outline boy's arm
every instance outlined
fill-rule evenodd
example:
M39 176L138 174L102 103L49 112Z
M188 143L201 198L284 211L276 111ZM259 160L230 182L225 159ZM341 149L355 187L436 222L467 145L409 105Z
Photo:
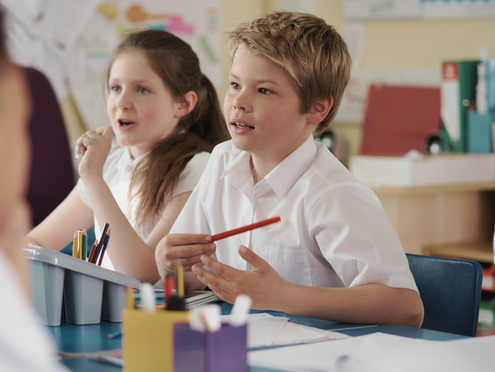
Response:
M208 256L201 256L202 264L206 265L219 274L218 276L197 265L192 268L202 282L209 287L223 300L233 303L238 294L248 294L253 300L252 308L285 312L296 315L311 317L346 323L371 324L393 324L420 327L423 317L423 306L419 295L416 291L400 288L394 288L381 284L372 284L346 288L332 288L312 287L293 284L281 278L279 274L265 261L243 245L239 249L240 256L253 266L252 271L241 271L220 263Z

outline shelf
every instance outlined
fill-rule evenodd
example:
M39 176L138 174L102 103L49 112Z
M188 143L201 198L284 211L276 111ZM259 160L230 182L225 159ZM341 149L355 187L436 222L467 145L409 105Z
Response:
M472 260L482 263L486 263L490 264L494 262L493 242L474 242L472 243L460 243L424 246L426 252L427 250L432 256L436 256Z
M393 195L417 195L424 194L447 193L479 192L484 191L490 191L495 190L495 182L486 182L488 183L466 184L446 185L440 186L418 187L406 187L396 188L392 187L388 188L384 187L380 188L371 188L378 196Z

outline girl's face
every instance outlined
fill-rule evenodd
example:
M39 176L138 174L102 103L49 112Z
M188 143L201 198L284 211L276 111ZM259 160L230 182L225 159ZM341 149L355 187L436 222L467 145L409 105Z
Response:
M134 51L121 53L115 60L111 68L108 82L109 92L107 103L107 109L117 141L119 145L130 149L131 154L135 158L152 150L157 144L174 130L180 118L184 115L183 110L184 103L173 98L169 89L160 77L150 66L147 59L143 54Z

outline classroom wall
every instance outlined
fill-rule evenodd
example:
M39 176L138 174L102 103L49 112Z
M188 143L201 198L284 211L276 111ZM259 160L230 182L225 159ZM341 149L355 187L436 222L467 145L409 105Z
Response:
M387 20L362 22L363 38L362 57L358 66L359 70L376 69L418 69L440 69L442 59L477 59L477 47L486 46L491 56L495 57L495 18L478 19L436 20ZM249 21L277 8L284 0L223 0L223 30L227 31L234 23ZM340 31L350 24L342 16L343 0L314 0L317 14ZM351 155L359 153L362 133L361 122L349 122L339 121L338 117L331 127L341 133L348 141ZM85 130L85 124L73 100L69 97L61 104L69 131L69 137L74 140ZM216 86L221 103L228 88L228 75L231 63L226 48L224 48L222 63L222 83ZM286 1L284 3L303 4L303 1Z
M442 60L451 59L477 59L477 49L482 46L487 47L491 57L495 57L495 18L477 18L473 19L423 20L388 20L363 22L364 46L359 69L440 69ZM224 23L248 20L276 8L277 0L260 0L256 1L238 0L224 0L225 9L224 18ZM317 0L318 15L340 30L346 22L342 15L343 0ZM359 152L361 141L361 122L355 122L351 123L334 121L332 128L338 131L346 138L349 143L351 155ZM218 88L220 97L224 96L226 84ZM228 75L229 60L225 64L225 82Z

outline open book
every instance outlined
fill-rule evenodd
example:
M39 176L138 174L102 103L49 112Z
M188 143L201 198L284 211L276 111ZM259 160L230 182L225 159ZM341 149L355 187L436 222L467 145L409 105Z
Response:
M187 308L191 308L197 306L214 302L219 301L218 296L212 291L205 291L187 291L184 297ZM154 288L155 293L156 303L158 305L162 305L165 297L165 290L158 288ZM134 294L137 306L140 306L141 297L139 293Z

